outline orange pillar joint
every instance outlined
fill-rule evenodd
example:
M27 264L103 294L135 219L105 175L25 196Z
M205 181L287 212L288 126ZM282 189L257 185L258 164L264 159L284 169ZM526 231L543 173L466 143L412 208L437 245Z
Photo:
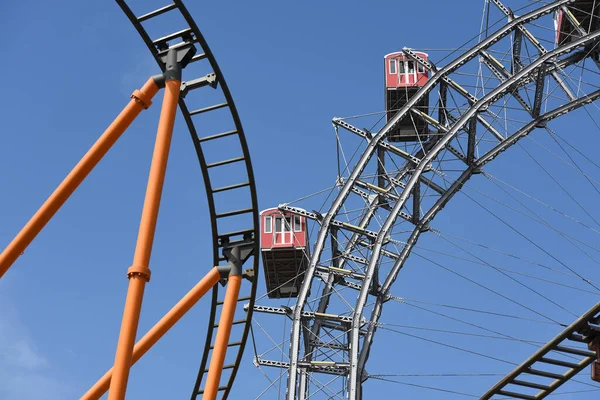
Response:
M140 90L135 90L131 96L131 100L100 137L28 222L0 255L0 278L1 278L66 201L109 150L138 115L152 104L151 100L159 89L157 81L162 80L162 76L151 77Z
M130 370L133 360L133 353L144 291L146 282L150 281L150 273L149 264L164 181L177 107L180 94L182 69L189 61L197 49L191 45L178 49L170 49L165 58L165 71L164 75L165 89L161 112L142 214L135 251L133 263L127 274L129 282L115 358L113 376L110 383L108 400L124 400Z
M199 282L153 327L134 346L132 360L133 365L169 330L212 288L218 283L221 277L219 270L215 267ZM104 374L104 376L82 396L80 400L97 400L104 395L109 388L114 369L112 368Z
M213 349L203 396L203 400L215 400L217 395L231 332L240 290L242 278L241 268L243 261L240 247L234 247L230 253L228 266L221 272L228 275L228 282L226 292Z

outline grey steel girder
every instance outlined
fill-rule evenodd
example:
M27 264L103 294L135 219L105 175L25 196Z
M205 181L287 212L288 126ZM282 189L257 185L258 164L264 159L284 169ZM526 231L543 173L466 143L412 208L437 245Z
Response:
M537 40L533 34L522 25L518 25L518 29L515 33L515 40L524 36L536 47L540 54L545 54L547 51L541 43ZM570 100L574 100L576 97L564 83L556 71L553 70L550 74L560 87L566 93ZM514 14L498 0L492 0L493 3L508 17L509 21L515 18ZM518 62L519 68L523 65L520 62L520 52L521 46L519 41L519 45L516 46L519 56ZM565 7L567 4L562 4L559 8Z
M447 133L423 159L422 163L430 162L444 147L445 143L449 142L462 126L468 123L480 108L499 99L511 89L513 83L533 72L549 59L568 52L600 38L600 30L547 53L537 59L481 98L456 121ZM354 323L351 343L349 387L350 398L357 398L360 373L364 367L372 340L380 315L385 296L396 278L405 261L421 233L419 229L415 229L384 282L381 290L383 294L376 302L369 325L369 333L364 340L360 358L364 361L359 363L358 351L359 337L354 332ZM466 180L485 163L479 162L468 168L453 185L423 217L421 224L428 223L441 209ZM591 101L597 97L593 94L577 101L571 102L552 113L548 113L528 124L529 131L533 130L540 120L547 120L562 114ZM361 317L366 299L366 289L368 285L369 274L368 271L355 309L355 317ZM399 200L381 229L380 234L386 234L394 220L397 207L403 205ZM381 246L376 239L368 269L373 268L378 259ZM407 183L401 198L405 200L407 191L411 191L417 178L414 174ZM512 137L499 144L495 149L504 146L508 142L514 143L526 133L514 139ZM415 169L416 174L423 173L418 165Z

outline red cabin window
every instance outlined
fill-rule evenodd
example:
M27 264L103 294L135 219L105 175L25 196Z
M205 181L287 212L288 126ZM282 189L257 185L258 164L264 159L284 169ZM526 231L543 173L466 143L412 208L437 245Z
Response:
M272 233L272 217L270 216L265 216L264 225L264 232L267 233Z
M396 74L396 60L394 59L390 59L389 62L389 68L390 74Z
M300 216L294 216L294 232L300 232L302 231L302 227L301 220Z
M275 217L275 233L282 233L282 217Z

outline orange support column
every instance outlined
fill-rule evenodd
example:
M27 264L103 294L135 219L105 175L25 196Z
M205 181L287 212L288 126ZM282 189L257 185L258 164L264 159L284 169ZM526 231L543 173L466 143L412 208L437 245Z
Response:
M214 285L218 283L221 276L216 266L189 292L152 328L148 332L135 346L133 350L132 365L136 363L166 332L176 324L182 316L186 314ZM109 388L114 368L111 368L92 388L82 396L80 400L98 400Z
M0 255L0 279L23 252L81 183L98 163L143 109L147 109L151 104L152 99L159 89L154 78L150 78L140 90L136 90L132 95L132 99L128 104L85 155L61 183L19 233Z
M181 83L180 79L166 79L163 102L146 194L140 225L133 264L128 271L129 284L115 360L113 377L111 381L108 400L121 400L125 398L126 389L130 368L132 364L132 355L135 341L145 284L150 278L149 264L165 175Z
M217 395L219 385L231 331L234 316L238 299L242 278L237 269L233 269L229 276L226 293L223 305L217 333L215 340L214 346L203 396L203 400L215 400Z

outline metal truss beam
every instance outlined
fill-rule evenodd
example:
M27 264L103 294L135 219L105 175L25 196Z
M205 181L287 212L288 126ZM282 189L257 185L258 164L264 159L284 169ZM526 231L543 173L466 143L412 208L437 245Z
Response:
M302 329L302 319L301 310L305 306L311 281L314 276L331 224L354 186L389 130L393 129L435 86L451 73L478 55L480 51L492 45L515 30L518 26L550 13L570 0L560 0L543 6L520 17L516 17L506 25L487 37L475 46L436 72L428 81L367 143L367 147L356 164L327 213L323 216L311 259L305 274L305 280L299 294L296 307L293 312L292 332L290 338L290 358L287 399L296 400L298 379L300 340ZM365 278L358 296L350 334L350 355L348 387L348 397L353 400L358 398L360 394L359 386L364 368L364 363L359 364L359 350L361 360L366 360L371 340L367 336L361 343L360 324L370 287L375 277L376 266L391 227L423 173L437 156L473 116L487 109L488 105L510 92L514 83L526 81L530 75L542 62L570 51L596 38L591 35L584 41L576 41L546 54L525 67L506 81L474 103L448 130L442 138L436 139L426 154L420 155L421 161L410 169L410 177L405 183L405 187L373 243L370 262L365 271ZM421 226L417 226L382 285L382 302L383 295L396 278L398 272L420 233L424 223L428 222L445 204L463 183L457 181L446 191L440 197L435 204L436 209L429 209L421 219ZM381 307L376 305L371 319L378 320ZM475 170L469 166L462 176L465 181Z
M364 236L370 239L374 240L378 237L378 233L370 230L364 229L358 226L344 222L333 219L329 221L329 226L336 229L343 229L348 231L354 233ZM315 213L309 212L299 208L293 207L286 205L281 205L277 208L281 211L288 212L297 215L301 216L320 222L323 220L323 216L319 215Z
M317 372L327 374L345 376L348 370L348 363L322 362L315 361L311 362L301 362L298 363L300 367L304 368L312 372ZM259 357L254 357L254 364L258 366L274 367L288 369L290 368L290 363L286 362L271 360L266 360Z
M415 168L414 174L407 183L401 198L406 198L406 192L412 190L416 182L415 176L423 172L418 168L433 159L468 121L475 116L481 109L503 97L506 93L510 91L516 81L524 79L535 71L545 62L552 58L594 41L600 37L600 31L580 39L545 54L525 67L520 71L488 93L464 113L448 132L423 159L421 164ZM363 342L359 359L359 336L355 333L357 326L353 326L350 345L350 363L349 390L350 398L358 398L359 388L359 378L369 353L369 350L376 325L380 316L383 302L383 298L374 305L368 335ZM385 280L381 290L384 295L396 279L399 272L420 234L420 230L415 229ZM421 223L428 222L463 185L462 179L467 180L476 170L470 166L453 185L424 216ZM361 316L365 305L369 273L363 284L355 310L355 317ZM394 220L397 209L402 203L398 202L381 229L380 234L387 234L390 227ZM375 240L369 267L374 267L378 260L381 247Z
M521 24L517 26L517 28L521 35L526 37L536 48L541 56L549 51L544 47L526 27ZM557 83L569 98L570 100L574 100L576 97L571 91L558 74L556 70L551 71L551 75ZM498 0L491 0L497 7L501 11L508 17L509 21L514 20L515 16L510 9L506 7ZM573 3L575 1L573 0L564 3L559 6L559 8L564 6L569 3Z
M384 149L389 152L401 157L416 164L420 163L420 159L407 152L396 147L387 142L381 141L376 145ZM348 131L357 135L369 141L373 141L373 135L365 131L355 127L341 119L335 118L332 121L334 125L341 127Z

